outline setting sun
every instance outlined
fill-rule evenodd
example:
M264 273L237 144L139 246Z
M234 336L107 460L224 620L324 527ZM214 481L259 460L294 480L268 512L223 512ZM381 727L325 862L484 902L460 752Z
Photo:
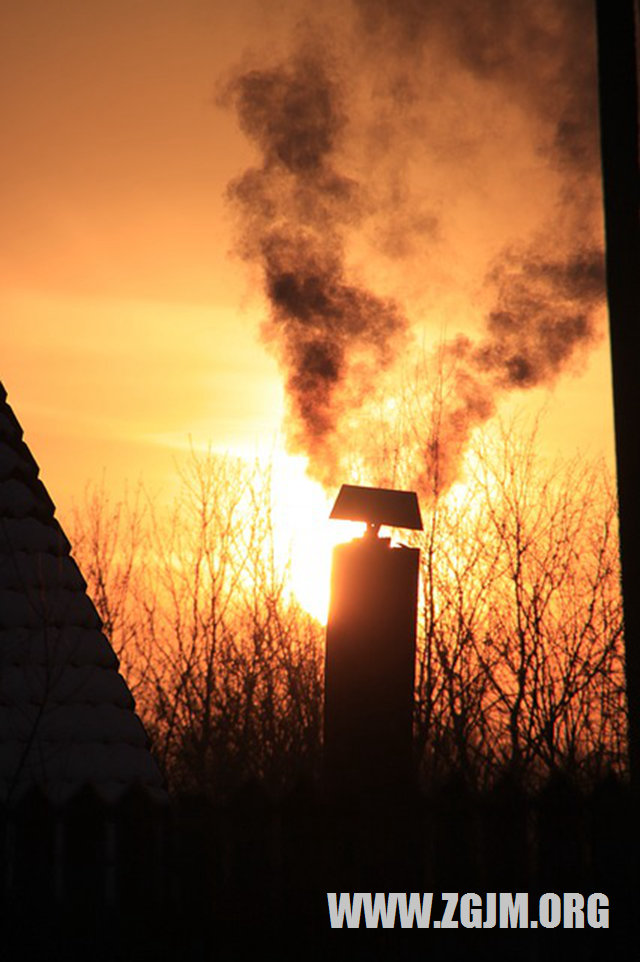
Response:
M366 958L397 954L388 929L420 927L424 958L471 956L477 927L488 957L549 958L556 941L545 929L576 929L582 957L623 957L605 929L637 937L634 839L640 772L640 613L636 609L639 537L637 322L639 300L637 0L135 0L34 0L3 5L0 308L0 783L3 938L10 958L236 959L307 958L361 957L340 927L385 928L364 945ZM457 892L412 892L429 884Z
M322 623L326 623L329 599L331 559L335 545L361 535L363 524L329 520L329 515L340 481L330 497L318 483L309 480L305 472L305 459L282 454L274 458L272 468L275 530L281 564L290 558L292 590L305 609Z
M426 523L432 523L430 493L437 489L442 509L474 520L483 512L474 487L476 441L491 437L500 417L523 425L545 406L535 445L545 456L586 454L613 462L611 379L603 293L601 193L593 77L584 64L595 63L593 28L576 13L579 59L556 10L522 12L502 61L474 59L444 7L433 33L421 31L409 44L401 9L331 3L314 12L302 0L267 10L256 0L226 8L168 3L158 10L145 0L136 10L54 15L43 6L37 31L19 4L8 15L7 69L12 92L2 163L6 244L1 287L3 379L64 527L82 521L87 485L113 507L141 485L157 526L166 528L189 453L234 458L270 477L274 563L294 599L321 624L326 623L333 547L360 534L361 526L328 519L341 483L362 483L418 490ZM212 586L220 573L216 544L193 533L188 555L170 570ZM240 512L234 519L233 552L252 544ZM547 39L520 70L528 29ZM234 499L218 489L218 514Z

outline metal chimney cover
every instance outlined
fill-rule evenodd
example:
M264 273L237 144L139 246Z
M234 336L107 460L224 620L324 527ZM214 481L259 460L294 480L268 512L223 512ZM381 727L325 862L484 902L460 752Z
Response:
M415 492L343 484L330 514L331 519L365 522L371 526L387 525L391 527L424 530L417 496Z

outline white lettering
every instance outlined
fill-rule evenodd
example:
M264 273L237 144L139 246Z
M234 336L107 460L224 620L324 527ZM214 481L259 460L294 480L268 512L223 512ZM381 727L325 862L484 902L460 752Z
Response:
M546 893L540 897L539 908L539 919L542 926L546 928L554 928L558 926L561 920L562 912L562 905L560 897L554 893Z
M458 902L458 893L441 893L441 896L447 903L441 922L441 928L458 928L458 921L452 919Z
M422 901L419 893L410 893L408 904L407 901L406 893L398 893L398 900L397 905L401 928L412 928L415 920L418 928L429 928L430 920L433 898L433 893L422 893Z
M367 928L376 928L380 924L385 928L394 928L398 893L389 893L386 898L385 893L377 892L372 904L371 893L362 893L363 897L363 904L365 919L365 924Z
M463 927L470 928L482 927L482 899L477 893L465 893L460 900L460 921Z
M500 892L500 920L499 924L501 928L518 927L528 927L528 893L516 893L515 896L511 893L506 893Z
M353 893L353 900L350 896L350 893L340 893L339 904L337 901L337 893L327 893L328 904L331 926L333 928L342 928L344 920L349 928L359 928L363 893Z
M609 928L609 901L607 896L602 893L593 893L588 897L587 904L587 919L590 927L598 928L602 927Z
M486 918L483 927L490 928L496 927L497 915L496 909L497 905L497 893L493 892L491 893L487 893L486 904Z
M529 893L488 892L485 896L472 892L462 894L447 892L440 893L445 907L441 919L432 919L433 893L379 892L333 893L326 892L331 928L359 928L363 915L366 928L394 928L398 917L401 928L440 928L457 929L460 924L465 928L492 928L499 924L500 928L536 928L540 925L546 928L556 928L562 923L565 928L584 929L586 923L593 928L609 928L609 899L604 893L592 893L585 902L585 896L577 892L545 893L539 899L539 918L529 921ZM459 921L454 918L459 902Z
M584 928L585 921L584 918L584 896L579 893L564 893L563 900L563 926L566 928Z

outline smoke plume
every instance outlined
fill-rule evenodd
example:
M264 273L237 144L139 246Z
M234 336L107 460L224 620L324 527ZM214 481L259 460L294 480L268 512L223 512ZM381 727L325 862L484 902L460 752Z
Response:
M528 239L507 243L490 264L483 284L494 299L484 318L484 330L474 338L460 335L439 348L436 367L445 368L451 384L423 447L417 486L435 496L455 481L462 455L474 428L492 416L504 392L552 384L600 335L596 319L604 297L604 258L601 240L595 37L592 3L582 0L568 4L550 0L517 3L507 0L356 0L360 28L375 53L385 100L396 105L400 117L406 104L426 103L421 91L430 70L439 69L439 84L446 88L450 77L466 77L489 98L496 90L505 92L505 99L528 117L539 157L557 181L557 197L550 220ZM462 144L473 126L460 107L458 138Z
M330 77L323 52L304 44L289 61L269 70L254 70L237 77L226 91L236 109L242 128L261 150L262 166L250 169L228 187L229 196L242 212L242 255L260 263L271 315L261 328L264 339L273 345L285 371L290 416L288 437L293 448L308 453L313 474L328 481L337 469L336 432L342 411L359 406L374 386L377 372L393 362L407 329L407 320L393 300L380 297L350 280L345 263L343 231L361 217L362 193L358 183L337 171L334 161L347 120L340 88Z
M519 236L510 237L488 258L474 327L443 343L434 365L446 370L450 385L438 411L437 427L423 439L413 482L425 493L438 495L454 481L472 430L492 416L505 393L553 384L599 336L597 320L605 289L601 238L594 28L591 2L552 0L353 0L351 33L332 59L327 52L331 34L326 22L296 47L287 62L237 75L226 90L243 130L261 152L261 165L248 170L229 186L229 196L241 214L241 255L259 263L270 311L261 333L275 351L285 372L291 446L308 454L314 475L335 482L342 455L341 425L369 403L383 370L392 367L409 344L409 331L430 318L411 315L411 326L397 299L354 277L346 251L353 233L367 234L377 257L403 261L426 290L453 249L465 247L460 198L479 198L509 145L510 123L532 140L530 151L544 175L546 220ZM367 179L354 177L344 159L358 151L367 165ZM536 187L521 185L523 203ZM340 5L340 31L345 34L344 4Z
M462 335L443 345L439 353L452 389L446 402L441 404L430 438L426 439L416 484L425 495L437 497L456 480L460 462L474 428L484 423L495 413L498 402L505 392L551 384L599 334L595 317L603 298L604 282L604 259L599 247L574 250L563 259L546 258L529 247L525 254L515 251L505 254L489 276L496 289L496 303L486 319L484 337L475 341Z

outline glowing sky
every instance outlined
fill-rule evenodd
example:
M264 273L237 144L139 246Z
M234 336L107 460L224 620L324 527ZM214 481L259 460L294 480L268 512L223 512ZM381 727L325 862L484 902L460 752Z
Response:
M0 28L3 36L0 88L4 150L0 158L2 219L0 265L1 377L53 498L63 512L88 480L105 472L114 484L143 477L152 487L171 483L175 454L193 443L248 452L273 444L284 417L282 375L256 333L267 312L258 272L231 254L238 233L224 196L227 184L258 158L232 111L215 100L221 83L235 69L275 60L289 48L291 30L305 10L319 10L335 26L347 17L348 4L202 0L27 0L3 6ZM483 277L490 261L504 244L549 225L559 180L543 159L536 138L544 123L532 123L522 102L510 105L504 86L479 83L457 74L431 112L415 97L406 108L425 132L398 146L407 153L405 180L391 151L378 150L394 124L361 78L370 77L376 51L370 47L370 60L350 86L359 118L375 116L349 154L350 176L357 172L381 206L351 239L351 257L361 277L381 294L401 299L420 343L477 328L484 305ZM612 459L612 421L608 345L605 337L549 391L536 388L525 401L533 409L550 399L543 441L551 449L580 447ZM401 234L393 207L422 219L415 234ZM431 96L448 64L445 47L426 88ZM348 31L336 30L336 58L345 66ZM511 395L505 406L522 407L522 397ZM433 147L428 156L415 146L427 142Z

